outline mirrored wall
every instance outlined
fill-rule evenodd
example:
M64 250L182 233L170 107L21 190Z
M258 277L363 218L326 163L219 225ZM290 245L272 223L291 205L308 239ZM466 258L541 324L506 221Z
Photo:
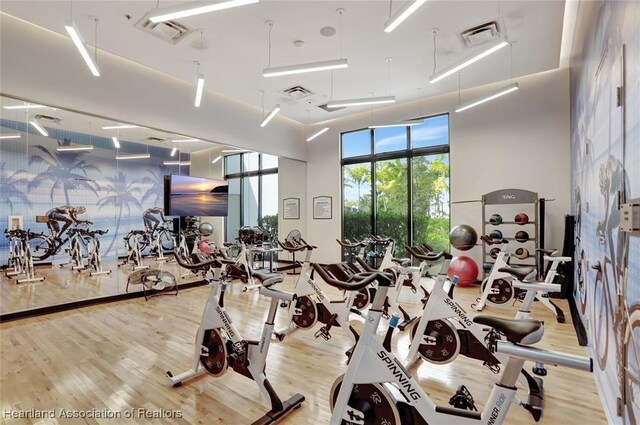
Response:
M179 267L171 255L178 247L192 253L204 241L221 245L235 241L241 226L258 226L266 216L275 216L276 232L278 202L277 157L250 152L191 137L50 107L13 98L1 97L0 104L0 230L0 264L3 268L0 278L0 315L152 289L156 283L140 280L144 270L157 270L158 287L171 287L172 281L160 272L169 272L179 285L200 281L201 277ZM176 201L179 206L202 204L208 207L217 202L226 210L226 202L230 202L228 225L219 209L193 210L203 214L165 214L165 176L172 176L172 190L181 198ZM225 169L237 158L239 174L227 193L225 176L233 173ZM200 191L196 197L184 198L191 189Z

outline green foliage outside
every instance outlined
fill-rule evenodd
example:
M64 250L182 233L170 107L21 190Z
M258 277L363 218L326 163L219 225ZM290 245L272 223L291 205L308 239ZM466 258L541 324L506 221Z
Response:
M449 217L448 212L449 166L446 154L413 158L412 181L413 245L425 242L437 249L448 250ZM410 243L407 226L409 205L407 185L407 158L376 162L376 194L377 212L376 219L377 225L376 234L392 237L396 240L397 255L405 255L404 248ZM344 186L357 189L358 199L345 200L344 217L344 237L353 240L359 240L371 235L371 173L369 164L344 166Z
M274 243L278 240L278 214L274 214L276 215L271 215L263 216L261 222L260 226L268 232L270 236L270 241Z

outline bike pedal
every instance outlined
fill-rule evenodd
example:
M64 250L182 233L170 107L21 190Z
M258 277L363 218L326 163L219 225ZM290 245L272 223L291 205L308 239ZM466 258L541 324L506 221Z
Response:
M315 338L317 338L322 337L325 341L329 341L332 337L328 331L323 327L314 334Z

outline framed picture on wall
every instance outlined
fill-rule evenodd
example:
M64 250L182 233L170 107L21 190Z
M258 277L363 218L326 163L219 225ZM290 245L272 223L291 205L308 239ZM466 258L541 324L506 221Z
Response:
M332 197L328 196L319 196L313 198L313 219L332 219Z
M287 220L288 219L300 219L300 198L284 198L283 201L283 219Z

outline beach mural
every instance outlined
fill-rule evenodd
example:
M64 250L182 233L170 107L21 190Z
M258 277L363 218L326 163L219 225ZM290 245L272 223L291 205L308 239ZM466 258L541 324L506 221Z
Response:
M640 3L631 1L614 2L580 2L578 24L574 41L571 66L571 125L573 212L576 218L576 304L587 331L597 384L610 424L640 424L640 235L623 232L620 227L619 204L640 199L640 66Z
M0 118L0 133L21 133L21 139L0 139L0 233L8 226L8 216L22 216L23 228L36 232L49 232L46 224L36 222L36 216L43 216L52 208L64 205L85 206L86 212L80 218L92 221L91 229L109 230L107 234L100 237L103 256L109 258L126 254L123 238L131 229L143 229L142 213L149 207L163 207L164 193L164 174L189 174L189 166L164 166L162 161L175 160L171 155L171 148L153 147L121 140L120 155L149 152L151 157L147 159L116 160L112 139L81 133L45 127L50 136L44 137L25 123ZM55 148L72 144L91 144L95 148L91 151L58 152ZM0 239L0 264L7 263L8 241L3 235ZM52 260L67 259L63 251ZM190 155L182 154L180 161L188 161Z

